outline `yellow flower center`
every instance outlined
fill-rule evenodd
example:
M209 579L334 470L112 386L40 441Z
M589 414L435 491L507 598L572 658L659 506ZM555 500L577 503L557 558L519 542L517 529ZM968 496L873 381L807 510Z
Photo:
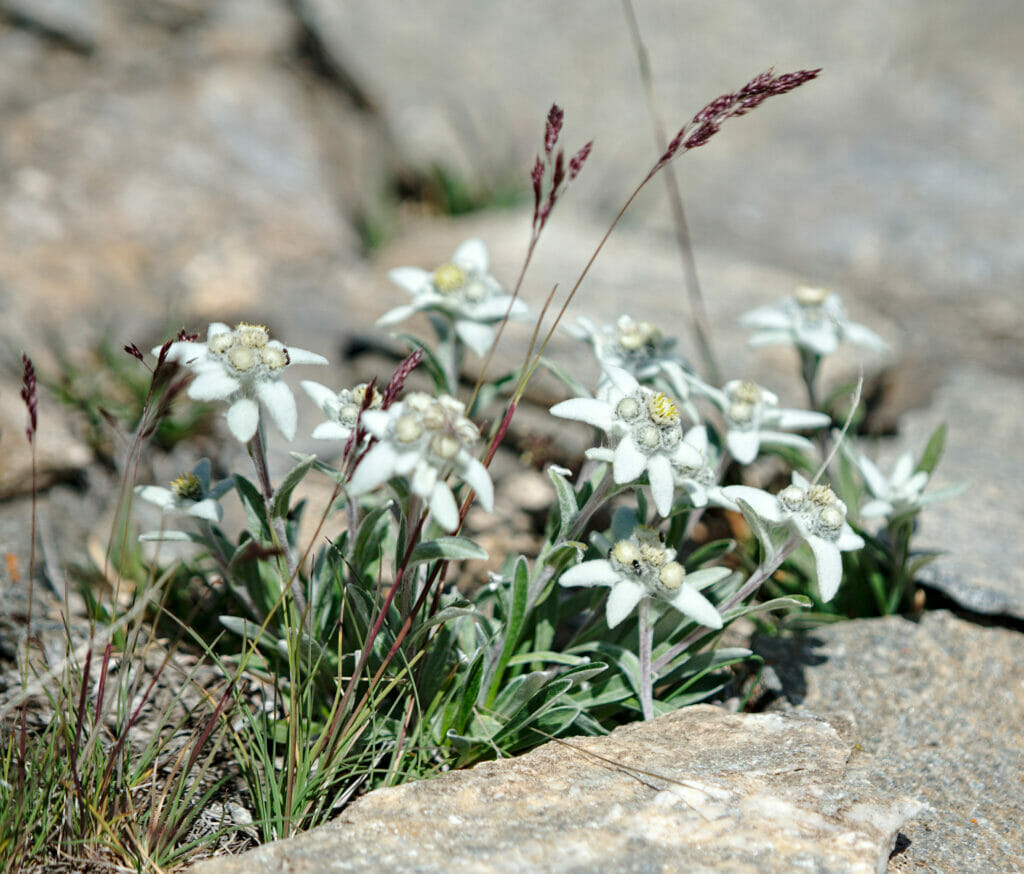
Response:
M670 591L675 591L680 588L685 578L686 572L684 567L678 562L673 561L664 565L659 572L659 581L664 588Z
M269 371L276 371L282 369L289 363L289 357L286 349L275 346L264 347L260 351L260 358Z
M184 473L179 476L170 483L171 489L178 497L194 501L199 501L202 496L202 485L198 477L192 473Z
M831 488L827 485L814 485L808 491L807 496L809 501L818 506L823 507L831 506L835 504L837 499Z
M759 386L753 382L748 380L744 380L733 390L732 395L733 400L753 405L761 401L762 397L762 392Z
M395 423L394 429L396 439L401 443L412 443L421 437L423 433L423 427L418 417L414 415L410 415L406 414L399 417Z
M212 335L208 341L208 348L211 354L220 355L228 351L234 342L234 334L229 332Z
M679 421L679 411L673 399L663 393L659 392L652 397L648 403L648 409L652 420L657 424L661 425L674 424Z
M231 366L236 370L243 373L249 371L255 366L256 360L256 355L252 348L244 346L232 346L228 353L228 360Z
M639 561L642 557L641 551L634 543L629 540L620 540L614 546L611 552L611 558L621 565L628 567Z
M244 346L255 348L263 348L269 340L269 334L267 326L245 322L241 322L237 325L234 333L238 343Z
M820 306L826 299L829 293L826 289L815 287L799 286L794 293L794 298L801 307L808 308Z
M440 294L447 295L459 291L466 283L466 274L462 269L451 263L446 263L437 268L433 274L433 283Z

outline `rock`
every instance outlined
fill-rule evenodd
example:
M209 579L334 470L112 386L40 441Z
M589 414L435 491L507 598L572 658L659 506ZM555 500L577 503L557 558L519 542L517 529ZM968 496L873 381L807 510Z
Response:
M1024 464L1024 445L1010 437L1019 431L1019 411L1024 408L1024 381L1003 376L972 364L954 365L929 407L909 413L902 420L898 445L919 457L931 433L943 422L948 426L946 448L928 491L959 483L969 484L968 490L962 495L925 507L914 545L941 550L941 557L923 569L921 579L966 609L983 614L1011 616L1024 621L1024 543L1017 534L1024 526L1024 497L1018 485ZM892 456L895 449L889 448L885 455Z
M830 724L812 719L789 719L774 715L735 715L704 704L617 730L609 737L553 742L516 759L481 764L470 770L368 794L326 826L290 840L273 843L233 859L213 859L195 867L196 874L344 871L415 870L419 872L636 872L678 869L682 858L688 871L742 872L791 870L861 872L883 872L898 828L918 808L913 800L875 791L865 779L846 780L849 746Z
M1008 36L1024 24L1024 6L1011 0L991 0L982 16L966 5L947 4L940 12L927 0L899 4L869 0L828 17L806 0L736 3L725 16L717 4L652 0L636 7L666 128L671 132L708 102L774 64L779 71L824 66L821 78L726 125L708 146L683 157L676 165L701 266L707 253L790 270L818 283L853 287L895 317L914 311L922 348L939 364L950 353L979 356L1001 372L1024 372L1024 322L1012 316L1024 260L1019 241L1024 235L1018 120L1022 109L1018 45ZM594 152L569 199L595 215L609 220L657 156L628 27L618 7L596 10L584 3L473 4L452 0L413 7L376 0L304 0L300 4L327 54L372 93L405 163L428 173L437 164L471 188L529 191L527 175L542 138L544 114L554 100L567 111L563 139L570 151L594 137ZM632 224L667 232L670 222L658 179L626 219ZM971 343L977 334L987 338L985 348ZM941 353L929 342L943 335Z
M901 830L911 843L897 858L900 871L960 872L1024 870L1024 781L1024 753L1019 730L1024 721L1024 682L1020 672L1021 634L1000 628L980 628L943 611L929 612L917 623L898 617L847 622L818 629L812 635L794 640L760 639L753 644L781 681L774 711L823 715L849 713L857 725L843 738L856 745L850 763L850 779L863 774L885 790L907 792L926 804Z
M29 26L77 50L87 52L94 50L100 40L107 11L105 0L0 0L0 13L8 16L15 22Z
M43 401L39 406L36 442L37 486L41 491L56 482L78 478L93 459L91 451L73 435L59 409ZM32 493L32 448L26 437L27 410L20 396L20 388L0 382L0 500Z

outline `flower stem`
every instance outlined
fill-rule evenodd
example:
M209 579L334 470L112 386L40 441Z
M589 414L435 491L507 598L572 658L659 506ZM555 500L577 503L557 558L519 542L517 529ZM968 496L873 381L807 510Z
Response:
M802 542L798 536L791 536L768 562L759 566L751 575L741 588L719 605L718 610L723 613L734 608L749 597L771 576ZM690 647L693 643L708 633L708 629L698 627L659 657L654 663L652 668L655 675L659 674L669 666L671 662Z
M273 513L274 490L270 481L262 432L262 421L247 446L251 458L252 458L264 500L266 512L278 546L284 555L288 578L288 583L297 610L300 616L304 617L304 624L308 625L307 602L299 578L296 559L288 541L285 520Z
M651 660L653 640L653 627L650 622L650 599L645 597L640 600L638 611L639 658L640 662L640 694L642 714L645 721L653 720L653 680Z

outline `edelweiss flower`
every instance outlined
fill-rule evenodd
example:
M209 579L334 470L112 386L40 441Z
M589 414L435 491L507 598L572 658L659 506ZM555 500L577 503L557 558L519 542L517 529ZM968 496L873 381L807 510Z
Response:
M603 371L602 386L607 380L607 368L617 368L631 374L638 382L657 388L663 388L671 393L683 412L694 421L698 418L696 410L689 401L689 386L686 376L690 371L689 364L670 351L676 342L675 338L666 338L654 323L647 321L637 321L624 314L612 325L597 326L585 316L577 317L577 326L565 328L571 335L590 344Z
M965 485L955 485L926 494L922 494L930 477L926 471L916 470L912 454L908 452L900 454L890 475L887 479L870 459L856 453L844 443L843 451L858 469L872 497L860 510L860 518L883 517L892 518L916 512L929 503L957 495L965 489Z
M699 466L703 458L694 447L684 442L680 413L675 402L665 394L641 386L632 375L618 368L610 367L605 369L610 381L604 393L608 399L574 398L557 404L551 410L552 415L585 422L603 430L616 446L587 450L588 458L612 462L613 479L618 484L631 483L647 472L656 509L664 517L670 514L674 492L673 464Z
M735 506L723 498L722 490L718 483L718 460L717 453L708 440L706 425L699 425L690 429L683 437L684 443L694 448L701 455L701 464L697 465L674 463L673 468L676 484L686 490L694 507L705 507L710 500L717 506Z
M369 384L363 382L352 389L343 389L337 393L322 384L313 381L303 380L301 386L327 417L327 421L318 425L312 433L312 437L319 439L348 440L356 426ZM367 410L379 410L383 400L382 395L375 389Z
M770 523L791 525L810 546L815 558L819 592L824 602L831 600L838 589L842 576L841 552L864 547L864 540L852 530L846 520L847 507L827 485L812 485L798 473L794 471L791 484L774 496L761 490L744 486L728 486L722 491L728 499L735 501L742 500L761 518Z
M349 492L354 496L365 494L395 476L410 476L410 490L426 501L435 520L447 531L454 531L459 525L458 508L451 490L444 481L452 472L469 485L477 494L483 507L489 511L493 509L493 487L487 470L471 452L479 438L478 430L465 416L464 404L446 394L435 399L422 392L415 392L386 410L366 410L362 417L363 426L378 440L358 465L349 484Z
M610 629L623 621L643 598L654 596L666 601L673 607L699 624L716 629L723 627L722 619L715 607L698 591L728 576L730 572L727 568L708 568L688 575L682 565L675 560L676 550L665 547L660 533L645 527L637 527L630 537L616 542L605 559L587 561L573 567L562 574L559 584L567 586L590 586L605 585L611 588L606 607L606 620Z
M222 323L216 322L209 325L207 343L180 341L171 345L166 358L186 365L198 375L187 388L189 396L199 401L227 400L230 404L227 414L228 427L239 441L248 442L255 435L259 425L259 400L265 405L278 429L289 441L294 438L297 425L296 405L290 389L279 379L286 367L292 364L328 364L323 356L271 340L266 326L242 322L233 329Z
M141 498L160 507L165 515L186 515L214 522L220 521L223 511L218 500L230 487L230 481L226 481L211 490L210 483L210 462L203 458L192 472L182 474L170 483L170 489L152 485L140 485L135 487L134 492Z
M807 429L823 427L832 421L826 414L809 411L779 408L777 395L749 381L734 380L726 383L722 391L702 384L699 389L722 410L726 423L726 446L739 463L748 464L756 458L762 444L790 446L805 450L813 448L813 444L803 437L774 429Z
M821 356L832 354L842 340L846 340L879 351L887 348L883 340L874 332L865 326L850 321L839 296L824 289L802 286L790 297L777 304L756 308L740 317L740 323L745 326L758 329L747 342L753 347L777 344L791 344Z
M479 355L486 355L496 333L491 325L504 319L507 311L511 317L523 317L527 312L526 304L517 298L508 311L513 298L504 292L495 278L488 273L489 259L487 249L481 240L473 238L460 245L449 262L431 271L409 266L393 269L388 274L391 281L413 295L413 303L393 309L379 319L377 324L383 326L395 324L420 311L438 312L452 321L457 335L463 343Z

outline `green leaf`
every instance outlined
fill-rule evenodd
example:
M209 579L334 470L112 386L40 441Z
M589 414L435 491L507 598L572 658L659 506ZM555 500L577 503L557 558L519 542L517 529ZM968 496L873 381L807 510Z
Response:
M538 361L538 365L545 368L563 383L576 397L590 397L591 393L568 369L546 357L541 356Z
M739 606L722 614L724 624L728 623L739 617L779 609L793 607L807 608L813 606L813 602L809 597L802 595L792 595L777 598L764 602Z
M702 545L685 558L685 567L688 572L694 571L704 565L714 561L733 551L736 547L736 541L731 539L722 539Z
M526 613L529 585L528 565L524 557L520 556L514 568L505 619L504 634L501 650L494 668L486 701L488 707L497 694L503 675L510 658L518 644Z
M462 690L454 727L456 731L461 734L467 726L477 704L477 699L482 685L485 665L485 658L484 653L480 652L471 664Z
M930 437L916 469L927 473L931 475L937 466L944 449L947 431L947 425L943 423L937 427Z
M558 500L559 512L559 526L556 539L563 539L578 515L579 510L575 493L572 486L563 474L558 471L554 466L549 466L548 474L554 486Z
M263 643L269 639L266 630L261 631L261 626L251 620L239 617L227 615L222 615L218 617L219 622L229 631L239 636L245 641L255 640L259 638Z
M410 565L418 563L439 560L451 560L488 559L488 553L469 538L464 536L449 536L419 543L413 550L409 561Z
M192 542L207 545L206 539L197 533L172 530L160 530L158 531L150 531L141 533L138 537L139 542L161 542L165 541Z
M235 474L232 478L247 517L250 530L255 538L268 542L272 540L265 502L262 495L255 485L241 475Z
M771 529L753 508L746 502L741 499L737 498L736 503L755 536L757 540L761 543L765 553L762 563L767 564L771 563L778 551L778 545Z
M287 516L292 493L311 468L316 460L316 455L305 455L298 453L292 453L292 457L297 459L298 463L290 470L281 483L275 493L272 501L271 510L274 518L283 518Z

